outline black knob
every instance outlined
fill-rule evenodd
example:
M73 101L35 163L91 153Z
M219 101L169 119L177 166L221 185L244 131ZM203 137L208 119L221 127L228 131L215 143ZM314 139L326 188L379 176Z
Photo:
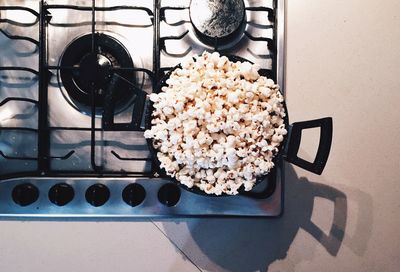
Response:
M124 202L133 207L134 207L142 203L146 196L146 192L143 186L139 184L135 183L133 183L128 185L123 189L122 196Z
M105 185L101 184L95 184L91 186L86 190L86 192L85 197L87 201L87 202L96 207L104 205L108 200L110 196L110 192L108 188Z
M13 201L21 206L25 206L29 205L33 203L38 199L39 195L39 191L36 186L33 185L29 183L26 183L15 186L12 192L12 195Z
M53 203L59 206L63 206L70 202L74 197L74 191L71 185L64 183L60 183L51 187L48 194L49 200Z
M160 202L169 207L174 206L177 204L180 198L181 193L180 188L176 185L171 183L167 183L160 188L158 194L158 198Z

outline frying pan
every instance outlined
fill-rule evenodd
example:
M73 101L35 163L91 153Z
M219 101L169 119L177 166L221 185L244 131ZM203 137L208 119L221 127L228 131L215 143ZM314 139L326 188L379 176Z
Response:
M272 178L272 175L275 175L275 168L283 161L278 158L282 157L287 161L313 173L317 174L321 174L326 164L328 159L332 141L333 127L331 117L327 117L308 121L297 122L290 124L289 122L288 111L284 100L283 104L286 114L283 121L288 132L283 141L279 147L278 151L273 160L275 165L268 174L258 177L255 184L256 185L266 178ZM311 128L320 128L320 137L317 152L314 161L310 162L297 156L301 142L302 130ZM157 151L153 145L153 139L147 139L147 143L149 147L152 157L154 166L157 172L163 177L167 177L173 182L186 190L200 195L217 197L230 195L223 193L221 195L209 194L194 186L189 188L167 174L164 169L160 167L160 162L157 157ZM175 69L182 68L180 64L178 64L169 71L161 80L156 89L157 93L161 92L162 87L167 86L167 80ZM153 102L149 102L146 114L146 130L151 128L152 113L154 109ZM227 56L230 61L234 62L238 61L243 62L251 62L243 58L236 56ZM237 191L243 195L248 195L243 186ZM267 75L260 70L259 74L265 76Z

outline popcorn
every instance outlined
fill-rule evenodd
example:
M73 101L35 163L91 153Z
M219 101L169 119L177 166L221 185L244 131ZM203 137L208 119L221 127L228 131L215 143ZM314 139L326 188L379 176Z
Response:
M236 90L235 92L229 92L227 96L227 100L228 102L233 104L237 104L239 101L240 90Z
M248 62L244 62L239 64L239 71L242 76L247 80L256 80L259 76L258 72L259 68L252 64Z
M153 102L158 102L159 100L159 95L158 95L154 93L152 93L151 95L150 93L149 99Z
M230 62L228 58L216 52L212 54L205 52L201 55L184 59L180 68L172 72L167 84L159 94L152 94L148 97L154 104L154 110L152 114L152 127L144 132L145 138L152 139L154 148L158 150L157 156L161 167L170 175L189 188L196 187L210 194L220 195L224 193L234 195L242 188L247 191L252 189L258 176L267 174L274 166L272 160L287 133L283 119L286 115L283 105L283 97L274 81L258 74L259 67L248 62Z

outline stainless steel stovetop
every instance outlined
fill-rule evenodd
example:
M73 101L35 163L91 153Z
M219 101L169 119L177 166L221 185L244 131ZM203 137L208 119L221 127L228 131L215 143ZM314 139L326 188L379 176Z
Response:
M211 44L195 31L189 12L190 1L148 0L121 1L117 0L87 1L38 0L0 1L0 218L58 218L67 217L92 219L179 216L279 216L283 209L283 186L284 176L282 158L274 176L256 187L254 196L208 197L196 195L171 185L166 178L159 177L153 169L151 157L143 136L146 101L146 95L155 90L162 75L186 56L201 53L205 50L240 56L258 64L275 79L284 92L284 1L277 0L255 1L244 1L245 13L242 25L228 40L217 39ZM107 115L92 97L102 96L108 89L94 88L81 100L76 98L67 85L65 78L71 79L72 84L79 85L76 74L98 77L98 73L92 70L83 70L84 62L74 63L71 59L80 55L86 46L92 49L96 47L106 56L101 64L108 69L109 77L117 76L117 86L134 94L127 99L121 98L120 104L109 107L115 112ZM124 66L123 61L112 55L119 47L123 48L133 64ZM80 48L70 56L66 49L73 46ZM100 47L101 35L105 35L110 38ZM92 45L92 33L102 33ZM87 35L89 43L78 44Z

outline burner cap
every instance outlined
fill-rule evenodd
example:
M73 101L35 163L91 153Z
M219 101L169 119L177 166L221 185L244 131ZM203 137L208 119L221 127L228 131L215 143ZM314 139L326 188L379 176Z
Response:
M189 9L191 21L196 33L200 40L207 44L212 45L228 43L240 34L245 20L245 9L243 0L191 0Z
M105 56L101 54L91 53L85 55L80 62L79 67L79 71L80 77L81 77L87 80L81 82L84 87L84 89L89 90L93 87L95 89L99 89L104 88L109 80L112 76L112 70L111 72L112 65L110 60Z
M94 37L95 49L92 53L92 35L88 34L75 39L72 43L68 45L60 61L60 66L65 67L80 67L76 70L66 69L60 69L60 75L61 81L66 91L72 100L86 106L91 106L91 93L95 90L95 103L96 107L103 107L107 89L113 85L109 82L116 72L111 70L114 67L133 67L133 62L126 48L117 40L109 35L96 33ZM126 86L119 86L119 88L113 91L114 98L116 106L124 104L132 99L134 95L128 85ZM118 71L118 75L132 82L135 78L132 71Z

